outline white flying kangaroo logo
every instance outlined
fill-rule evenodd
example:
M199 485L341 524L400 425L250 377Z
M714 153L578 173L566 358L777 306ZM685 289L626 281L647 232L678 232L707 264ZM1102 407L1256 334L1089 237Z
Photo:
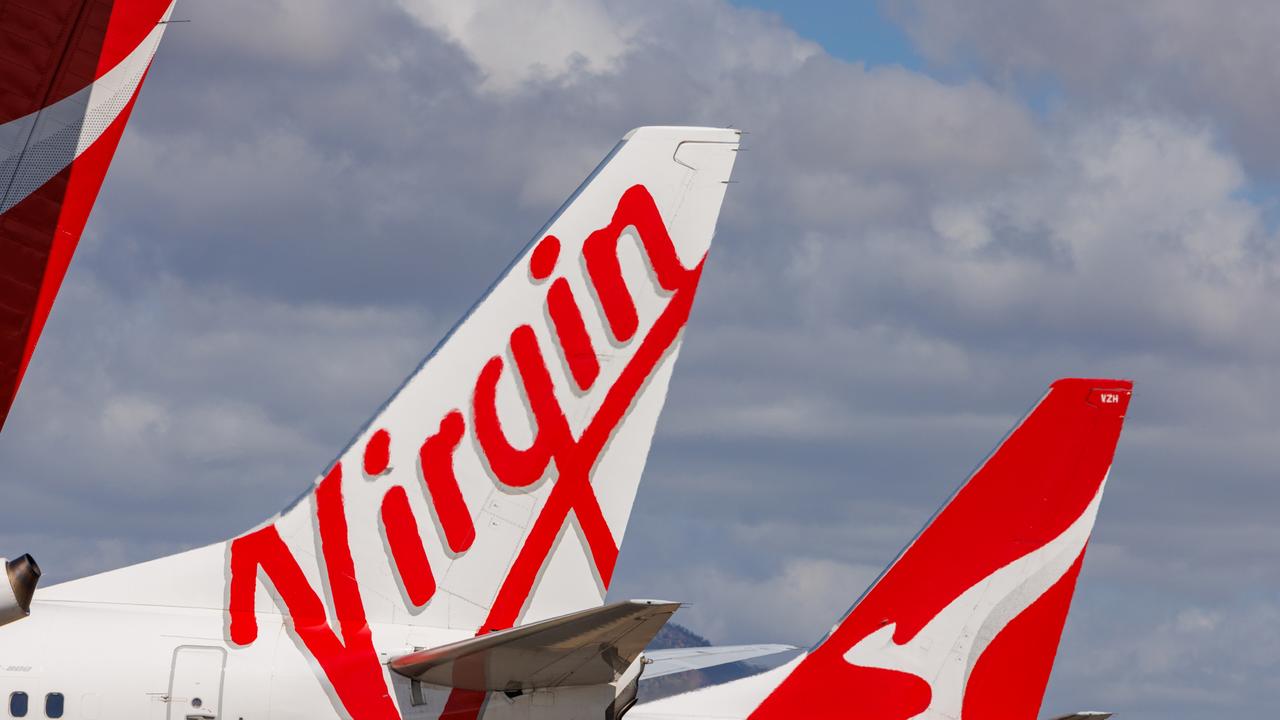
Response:
M900 646L892 640L896 624L888 624L863 638L844 654L843 659L852 665L898 671L918 676L931 684L932 695L929 707L914 717L934 720L959 718L966 685L973 667L994 638L1016 617L1029 607L1063 577L1082 552L1091 532L1105 484L1105 477L1090 505L1063 533L1045 545L1010 563L978 582L952 601L912 638Z
M159 22L135 49L114 67L85 87L55 103L0 125L0 214L8 211L46 183L75 160L103 134L133 96L155 53L173 8L172 2Z

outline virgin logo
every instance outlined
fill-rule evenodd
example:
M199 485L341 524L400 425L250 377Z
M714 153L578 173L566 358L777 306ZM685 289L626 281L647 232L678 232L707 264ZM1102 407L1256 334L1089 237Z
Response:
M546 285L546 309L558 347L579 390L603 393L603 400L579 437L574 436L556 393L545 353L531 325L518 325L506 339L515 368L508 368L499 352L477 369L469 408L455 408L441 416L436 433L418 441L423 493L433 507L448 551L459 556L469 551L477 531L455 475L453 455L469 431L499 487L521 489L541 480L554 460L553 482L542 508L504 578L478 634L513 626L532 591L538 574L572 512L577 519L599 577L608 588L619 547L605 519L591 482L593 467L640 392L684 327L703 265L684 268L649 191L637 184L623 194L608 225L590 234L583 244L582 259L612 339L630 350L630 358L611 386L596 387L601 370L579 306L564 276L548 282L559 261L560 241L554 236L543 237L530 256L529 277L538 286ZM316 521L338 629L331 627L320 592L312 586L273 523L230 543L229 634L233 644L248 645L258 637L254 604L259 567L276 591L298 639L315 661L343 707L354 720L390 720L399 717L375 651L355 572L342 493L343 467L338 462L315 489ZM406 489L393 485L384 493L380 510L391 562L412 604L420 607L432 600L437 586ZM638 310L624 279L618 256L618 240L633 226L658 284L670 297L647 333L638 338ZM506 371L518 374L534 425L533 442L523 449L511 444L497 410L497 384ZM397 439L379 429L364 448L364 471L372 477L387 472L389 445ZM442 717L475 717L482 705L483 693L453 691ZM376 522L378 518L356 518L355 522Z

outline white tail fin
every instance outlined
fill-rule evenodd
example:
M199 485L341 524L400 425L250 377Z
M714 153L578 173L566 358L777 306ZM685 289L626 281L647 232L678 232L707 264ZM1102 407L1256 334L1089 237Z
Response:
M228 637L235 646L257 641L259 613L286 614L295 639L324 671L347 710L386 694L370 639L370 623L396 623L481 632L600 605L605 597L736 153L739 132L723 129L650 126L629 133L480 301L384 406L300 501L262 526L228 542L52 588L42 597L226 609Z
M258 565L271 577L276 553L314 548L317 528L332 584L334 565L352 565L368 619L474 630L511 627L526 611L530 619L543 619L601 603L607 589L685 324L735 155L736 131L645 127L631 133L489 292L357 437L307 497L268 526L234 541L230 549L231 611L249 607ZM345 540L350 548L350 560L330 547Z
M173 10L174 0L91 1L87 0L46 0L30 3L2 3L0 27L0 429L4 425L126 125Z

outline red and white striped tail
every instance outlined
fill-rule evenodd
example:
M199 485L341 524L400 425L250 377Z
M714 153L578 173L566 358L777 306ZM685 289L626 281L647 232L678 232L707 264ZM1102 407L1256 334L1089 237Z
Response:
M174 0L6 0L0 4L0 428L4 424L25 373L172 10Z

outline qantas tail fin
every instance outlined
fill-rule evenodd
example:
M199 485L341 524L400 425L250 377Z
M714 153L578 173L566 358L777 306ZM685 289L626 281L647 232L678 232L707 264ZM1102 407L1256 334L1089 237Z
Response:
M861 720L987 718L1036 719L1130 397L1131 382L1118 380L1060 379L823 640L794 662L767 674L639 707L636 715L657 717L695 704L738 709L735 716L763 720L800 717L857 718Z
M3 426L163 32L174 0L10 0L0 4L0 428Z

